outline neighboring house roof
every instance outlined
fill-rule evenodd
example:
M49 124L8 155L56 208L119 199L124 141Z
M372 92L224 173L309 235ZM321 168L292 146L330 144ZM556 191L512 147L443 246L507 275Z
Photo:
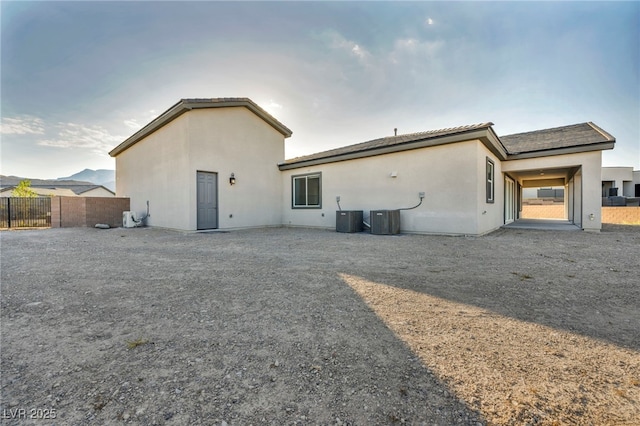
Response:
M33 184L28 187L39 195L48 195L71 196L79 196L84 193L100 188L114 195L115 193L102 185L88 184L87 185L77 184L66 185L63 183L56 182L49 185L43 184ZM16 186L12 185L13 186L2 187L0 191L2 192L13 191Z
M591 122L583 123L529 132L515 134L499 137L509 154L509 159L513 159L556 154L608 149L612 149L615 142L615 138Z
M102 185L89 185L85 186L77 185L71 185L65 187L68 188L78 195L80 195L90 191L93 191L100 188L105 190L114 195L115 195L115 192L114 192L108 188Z
M279 166L281 170L287 170L321 164L379 155L388 153L477 139L481 140L489 150L502 160L536 157L608 149L613 149L615 138L591 122L498 137L492 129L492 122L478 124L381 138L357 144L286 160Z
M255 103L248 98L208 98L206 99L182 99L177 103L119 145L109 152L110 156L114 157L183 114L193 109L221 108L236 107L245 107L255 114L280 133L286 138L292 136L292 131Z
M343 147L309 155L290 159L279 165L281 170L291 169L327 163L367 157L389 153L459 142L475 139L479 139L495 154L501 158L506 158L506 152L492 128L493 122L483 123L401 135L384 137L353 145Z
M78 195L69 189L65 188L51 188L33 187L28 188L38 196L68 196L75 197ZM0 190L0 194L2 194L2 197L13 197L13 192L16 188L14 185L9 187L5 187Z

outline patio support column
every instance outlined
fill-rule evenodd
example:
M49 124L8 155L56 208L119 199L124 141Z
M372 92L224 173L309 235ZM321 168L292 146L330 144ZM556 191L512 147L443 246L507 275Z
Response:
M600 232L602 226L601 205L601 151L593 153L589 158L584 161L581 168L582 182L582 228L586 231Z

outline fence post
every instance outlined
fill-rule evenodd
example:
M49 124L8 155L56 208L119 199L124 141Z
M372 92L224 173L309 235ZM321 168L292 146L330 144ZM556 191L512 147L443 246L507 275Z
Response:
M7 202L7 215L8 219L7 221L9 230L11 227L11 197L8 197Z

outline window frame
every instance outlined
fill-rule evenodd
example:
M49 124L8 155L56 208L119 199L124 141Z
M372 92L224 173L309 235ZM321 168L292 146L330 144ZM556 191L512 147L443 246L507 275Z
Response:
M486 203L495 203L495 164L493 160L486 156L485 183L486 181Z
M291 176L291 209L322 209L322 172L314 172L312 173L300 174ZM318 178L318 205L309 205L309 178ZM306 204L302 205L296 204L296 180L303 179L305 180L305 199Z

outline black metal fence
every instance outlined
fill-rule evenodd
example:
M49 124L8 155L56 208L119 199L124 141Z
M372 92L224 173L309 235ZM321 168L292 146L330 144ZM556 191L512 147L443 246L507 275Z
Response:
M51 197L2 197L0 200L0 228L38 227L51 227Z

